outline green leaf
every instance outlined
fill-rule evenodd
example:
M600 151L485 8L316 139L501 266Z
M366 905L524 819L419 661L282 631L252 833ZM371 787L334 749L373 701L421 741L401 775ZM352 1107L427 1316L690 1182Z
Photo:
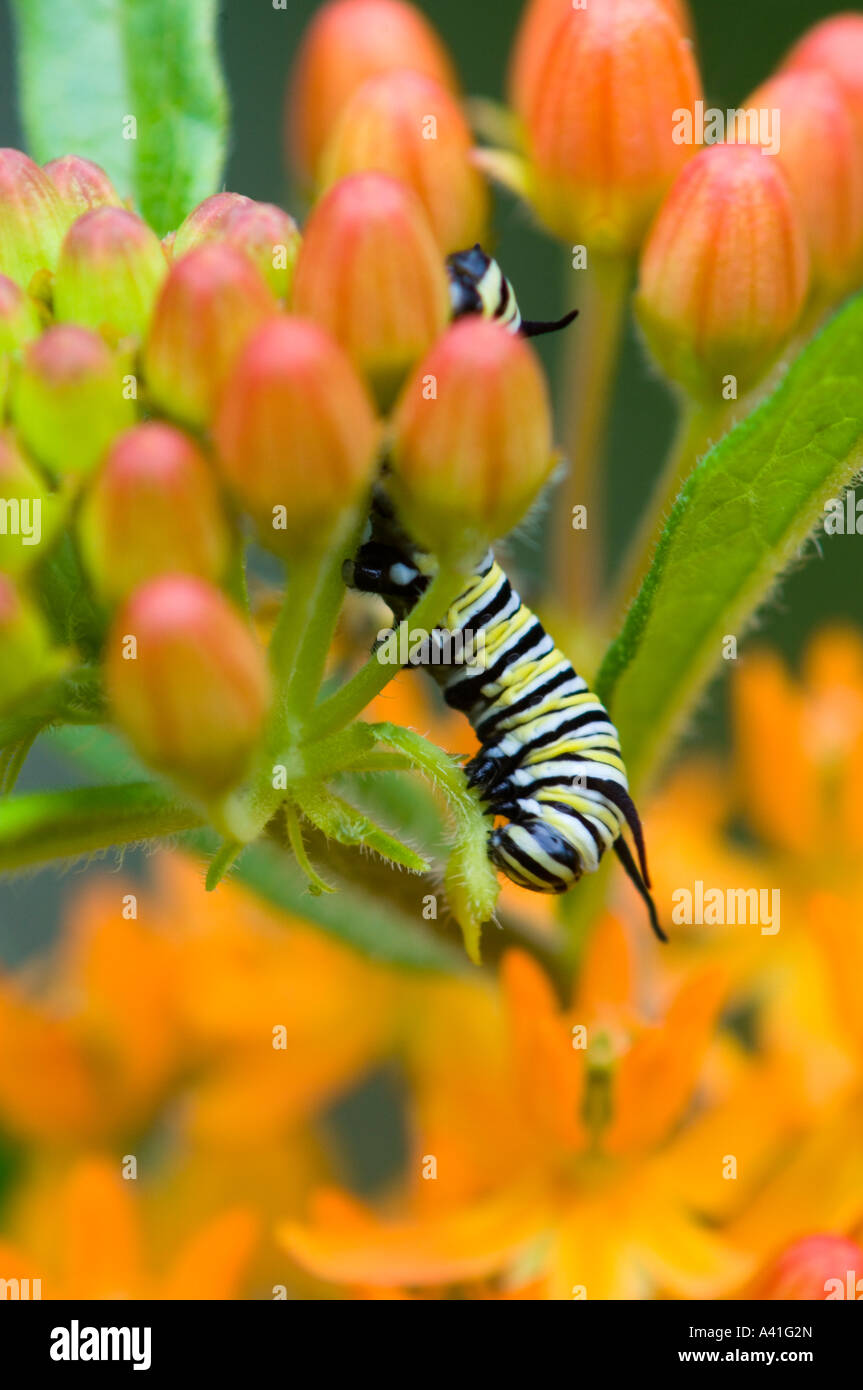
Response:
M89 787L24 794L0 801L0 872L13 872L51 860L74 858L106 847L132 843L141 839L171 835L199 824L201 817L195 809L177 802L163 787L155 783L133 783L119 786Z
M13 0L17 27L22 114L29 150L40 163L69 152L84 155L105 167L122 196L134 198L143 216L162 234L176 227L194 205L219 187L225 158L227 104L216 44L217 0L62 0Z
M655 767L722 658L722 640L727 634L740 638L749 620L820 520L827 500L841 495L863 463L863 295L852 301L801 354L774 393L704 458L685 483L661 537L650 570L617 638L607 653L597 680L598 693L611 710L634 782L643 781Z

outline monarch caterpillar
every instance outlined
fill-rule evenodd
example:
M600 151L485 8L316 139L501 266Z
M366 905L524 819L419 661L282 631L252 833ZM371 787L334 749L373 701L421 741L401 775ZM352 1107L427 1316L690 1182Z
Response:
M470 784L478 788L490 815L505 822L489 829L489 856L498 869L521 887L545 893L564 893L586 872L594 872L610 846L646 904L652 928L665 941L652 898L641 823L629 791L617 733L604 708L512 586L489 549L444 619L449 634L483 632L482 665L428 666L450 706L467 715L481 746L464 768ZM399 621L406 619L435 572L435 559L416 547L400 526L385 490L386 469L374 495L367 538L344 571L349 586L384 598ZM533 335L567 325L574 313L555 324L523 323L513 289L496 264L479 246L448 258L454 317L476 312L499 321L507 331ZM622 834L629 828L639 857L637 863Z

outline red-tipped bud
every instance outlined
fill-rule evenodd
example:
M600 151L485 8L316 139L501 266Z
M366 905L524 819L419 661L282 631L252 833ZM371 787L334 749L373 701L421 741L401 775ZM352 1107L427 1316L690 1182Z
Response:
M524 339L505 333L487 319L467 318L454 325L425 358L406 387L396 411L392 455L394 497L410 533L433 554L459 562L472 559L494 539L508 532L523 518L555 465L548 391L538 359Z
M0 149L0 272L26 289L35 272L54 269L66 223L58 194L48 175L23 153L14 149Z
M52 648L47 628L39 612L6 575L0 573L0 712L6 714L17 708L37 690L60 675L67 663L67 654Z
M222 593L199 579L184 575L167 575L154 579L136 591L116 616L107 646L107 688L115 718L144 760L204 797L214 797L237 783L244 774L262 730L271 697L266 660L251 631Z
M855 1300L863 1296L863 1248L849 1239L826 1234L811 1236L797 1241L783 1252L756 1281L750 1293L751 1298L765 1300Z
M691 46L661 0L610 0L581 9L567 8L548 36L532 42L526 74L518 77L530 162L513 177L543 223L556 235L612 254L635 249L667 189L695 149L679 138L681 113L692 112L701 90ZM519 166L510 159L497 163L493 154L485 162L505 179Z
M524 116L528 110L538 80L541 80L543 68L549 51L554 42L556 30L562 19L575 8L571 0L529 0L525 6L513 49L508 84L511 104L516 112ZM683 35L691 36L693 31L692 18L685 0L658 0Z
M29 569L41 556L53 537L61 520L59 498L48 489L43 477L25 456L11 431L1 430L0 435L0 515L3 523L0 527L0 571L17 576Z
M245 253L257 266L277 298L286 299L290 294L296 262L302 239L298 226L292 217L276 205L249 201L246 205L234 208L226 220L223 238L226 243Z
M206 243L174 261L156 304L144 353L145 372L151 396L165 412L190 425L202 427L211 417L219 391L239 351L255 328L277 311L277 303L258 270L247 257L230 246Z
M779 112L780 118L776 158L789 183L803 221L809 247L814 284L832 298L853 287L859 278L863 259L863 144L850 106L838 82L825 71L802 69L781 73L760 87L745 104L745 110Z
M434 80L412 70L398 70L371 79L359 88L345 108L326 147L322 162L322 181L327 187L350 174L371 170L383 171L413 188L422 201L442 251L447 254L485 239L489 209L487 186L471 159L473 140L469 127L452 92Z
M196 246L211 240L222 240L226 221L236 209L250 204L252 200L243 195L231 192L223 192L209 196L193 209L173 235L171 246L171 257L177 259Z
M214 430L221 474L241 505L256 521L264 545L290 556L326 541L337 519L356 503L371 481L380 433L371 403L349 360L333 339L314 323L286 316L263 326L247 344L224 388Z
M309 183L317 180L319 159L335 123L350 97L367 78L398 68L410 68L423 73L455 90L456 82L449 58L428 22L415 7L400 0L330 0L317 13L303 37L291 75L286 106L286 140L295 168Z
M409 188L386 175L366 172L342 180L316 205L307 225L295 273L293 307L296 313L315 319L339 341L370 382L382 406L389 406L407 371L430 346L450 319L449 293L443 260L419 199Z
M134 421L134 397L118 361L100 337L86 329L70 325L53 326L29 346L13 388L12 411L23 440L39 462L57 475L83 475L93 470L113 438Z
M136 426L115 440L86 498L80 516L80 550L94 588L110 604L126 598L141 583L165 572L188 573L218 584L224 576L229 557L230 531L214 475L199 447L176 427L152 420Z
M58 321L75 322L99 331L112 343L129 335L141 336L148 323L159 288L167 273L168 264L159 238L141 219L123 208L106 206L87 211L74 222L64 239L54 284L54 308Z
M853 112L860 132L863 137L863 14L843 13L823 20L806 33L792 49L783 65L783 70L825 70L840 84Z
M100 166L80 156L68 155L51 161L44 166L44 171L56 189L65 213L67 224L90 209L103 206L122 206L122 201L107 174Z
M808 255L801 220L786 180L775 161L750 145L714 145L703 150L681 174L652 228L641 259L638 311L650 345L667 374L694 395L718 402L729 377L744 391L755 383L779 353L797 322L808 289Z

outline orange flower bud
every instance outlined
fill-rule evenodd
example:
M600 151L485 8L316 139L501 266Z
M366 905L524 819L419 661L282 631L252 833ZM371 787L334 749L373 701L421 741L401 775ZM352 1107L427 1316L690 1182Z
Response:
M222 239L228 244L245 253L257 266L277 298L284 299L290 294L296 262L302 239L298 226L292 217L276 205L249 201L233 208L225 221Z
M418 198L408 187L381 173L362 173L346 178L334 186L314 209L307 225L295 272L293 307L296 313L315 319L341 343L359 369L367 375L383 407L390 405L408 370L439 335L450 318L449 292L443 259Z
M86 329L71 325L55 325L29 346L12 392L12 412L23 440L39 462L57 475L82 475L92 471L113 438L134 421L134 402L127 397L120 363L99 336Z
M560 20L574 9L572 0L529 0L525 6L513 49L508 82L511 104L516 112L524 117L529 107L537 80L541 77L543 66ZM682 33L691 38L693 31L692 19L685 0L657 0Z
M792 49L783 65L783 70L819 70L828 72L840 85L851 107L861 135L863 135L863 15L845 12L823 20L807 32Z
M781 113L779 146L775 156L788 181L802 217L810 251L813 281L834 296L852 287L859 276L863 254L863 144L849 104L838 82L828 72L802 68L781 73L758 88L744 105L746 109L777 111Z
M454 96L444 86L419 72L403 69L382 74L364 83L347 104L326 147L322 162L322 181L327 187L349 174L370 170L386 172L412 187L422 201L442 251L446 254L484 240L489 212L487 186L471 159L474 138Z
M224 388L214 429L221 474L240 503L257 522L264 545L290 555L327 539L337 518L356 503L371 481L380 433L370 401L347 356L317 324L287 316L262 326L248 342Z
M44 165L44 171L57 191L68 222L90 209L102 206L122 206L122 201L107 174L100 166L89 160L76 155L68 155L53 160Z
M511 530L523 518L555 465L549 396L540 364L525 339L501 332L498 326L481 318L464 318L449 329L422 362L404 390L395 414L392 456L392 491L397 507L411 535L433 554L457 562L472 561L491 541Z
M171 255L174 260L205 241L222 239L226 222L235 209L248 205L253 201L243 195L231 192L221 192L205 199L191 211L174 235L171 244Z
M75 322L99 331L111 342L126 336L143 334L149 320L158 290L167 273L168 264L158 236L139 218L121 207L103 206L87 211L72 224L63 242L54 283L54 307L58 321Z
M753 146L716 144L703 150L681 174L654 223L642 255L637 305L648 341L664 370L693 394L719 401L725 376L734 376L740 389L749 389L765 371L792 333L807 294L808 256L800 218L786 180L774 161Z
M68 663L67 654L52 648L46 624L35 606L20 592L6 575L0 573L0 712L6 714L19 706L38 689L58 677Z
M289 84L286 105L286 141L295 167L303 178L313 183L318 177L318 163L331 130L353 92L369 77L398 68L410 68L423 73L455 90L456 80L450 60L427 20L415 7L400 0L330 0L315 15L300 44Z
M82 558L95 589L107 603L123 600L140 584L163 572L188 573L217 583L224 577L230 550L230 531L213 472L197 445L177 428L153 420L135 426L115 440L83 504L79 520Z
M38 270L54 270L65 225L61 203L55 187L45 172L22 152L9 148L0 150L0 272L25 288Z
M219 391L240 349L254 329L277 311L277 303L256 267L245 256L231 247L216 243L198 246L173 263L155 306L144 352L145 375L152 398L167 413L190 425L201 427L210 419Z
M756 1281L751 1291L751 1298L766 1300L801 1300L854 1299L859 1297L857 1280L861 1281L859 1288L863 1292L863 1248L849 1239L825 1234L807 1237L796 1242L786 1249Z
M612 254L637 248L650 219L678 172L694 153L694 147L675 139L675 122L681 112L693 109L701 88L691 46L661 0L608 0L577 10L569 7L546 41L530 51L542 57L535 71L527 61L527 75L517 76L531 162L525 173L525 192L543 223L555 234Z
M167 575L150 580L135 592L116 616L107 644L107 690L116 720L144 760L203 796L212 797L232 787L244 774L261 733L271 697L266 659L247 624L219 591L197 578L186 575Z

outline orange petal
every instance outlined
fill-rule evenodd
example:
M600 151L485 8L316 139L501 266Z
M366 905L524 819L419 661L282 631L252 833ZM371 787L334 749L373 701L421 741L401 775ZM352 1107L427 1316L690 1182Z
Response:
M194 1299L228 1300L238 1297L259 1236L259 1220L250 1210L239 1208L226 1212L212 1220L194 1234L186 1243L175 1260L160 1292L165 1300Z
M444 1214L439 1212L427 1221L404 1221L383 1223L357 1222L352 1206L342 1230L335 1224L305 1225L287 1222L278 1229L277 1239L300 1265L330 1283L352 1286L412 1287L450 1284L483 1279L509 1267L541 1231L547 1214L543 1200L535 1193L509 1190L504 1195Z
M661 1025L647 1028L622 1058L618 1066L614 1096L614 1118L606 1137L606 1144L610 1152L620 1153L657 1142L681 1115L695 1089L727 984L724 972L712 968L697 975L684 984L673 1001Z

